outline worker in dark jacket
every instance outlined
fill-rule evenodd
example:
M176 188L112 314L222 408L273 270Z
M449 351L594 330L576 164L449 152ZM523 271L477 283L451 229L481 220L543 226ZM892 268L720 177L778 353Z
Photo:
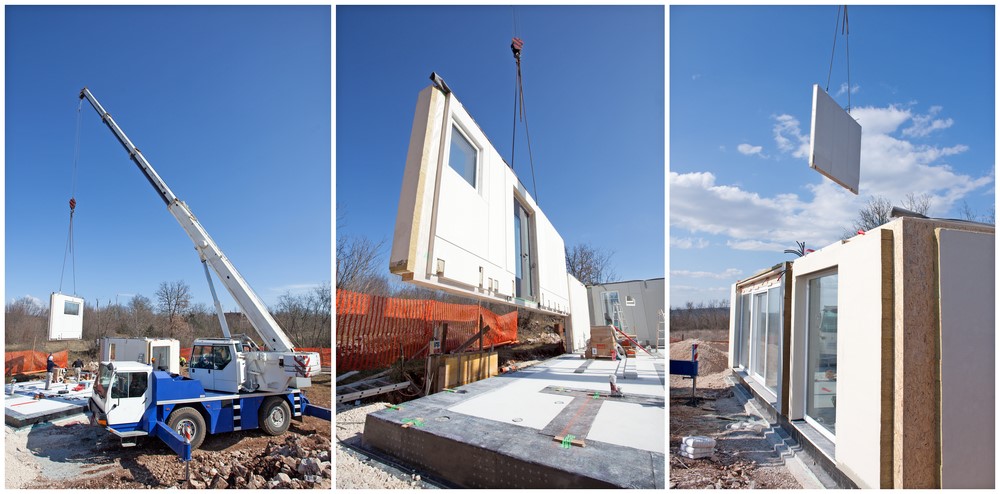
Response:
M44 390L49 390L53 378L53 374L56 368L53 355L51 353L48 355L46 375L47 373L47 376Z
M80 357L73 362L72 366L74 370L75 376L77 381L80 381L82 377L82 372L84 365Z

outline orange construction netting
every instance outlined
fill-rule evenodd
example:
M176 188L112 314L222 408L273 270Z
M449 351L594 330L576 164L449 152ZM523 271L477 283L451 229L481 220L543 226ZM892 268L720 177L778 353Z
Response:
M476 305L453 304L430 300L401 299L369 295L337 289L336 310L336 327L337 371L364 370L385 368L398 361L402 355L406 360L427 354L426 346L433 335L435 324L448 323L447 340L442 343L442 351L446 352L455 349L478 332L480 315L490 330L483 339L484 346L497 346L517 341L517 310L501 316Z
M48 352L27 350L29 351L21 351L5 352L5 376L11 376L20 373L45 372L47 365ZM64 350L59 352L52 352L57 367L68 368L68 351Z

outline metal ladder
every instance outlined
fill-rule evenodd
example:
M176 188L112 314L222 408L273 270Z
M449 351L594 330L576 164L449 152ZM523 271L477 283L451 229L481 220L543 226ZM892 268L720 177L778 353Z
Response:
M336 387L336 403L345 403L367 397L379 395L406 388L410 386L410 382L408 381L397 383L386 377L380 377L356 382Z
M660 350L666 348L665 321L665 314L663 309L658 309L657 336L655 348L657 353L661 353Z

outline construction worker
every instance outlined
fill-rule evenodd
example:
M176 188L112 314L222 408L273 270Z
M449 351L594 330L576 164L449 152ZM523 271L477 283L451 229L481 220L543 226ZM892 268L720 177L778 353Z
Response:
M179 361L180 365L180 367L184 367L187 366L187 360L182 356L181 356Z
M53 374L56 368L53 355L50 353L47 360L46 375L45 390L50 390L50 385L53 379Z
M81 359L77 358L72 365L77 382L82 379L82 373L84 365Z

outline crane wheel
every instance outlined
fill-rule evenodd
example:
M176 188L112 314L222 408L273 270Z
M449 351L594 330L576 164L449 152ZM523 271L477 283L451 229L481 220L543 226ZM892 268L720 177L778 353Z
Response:
M206 436L206 427L204 419L199 411L190 407L183 407L173 411L170 416L168 422L168 426L183 438L186 437L185 430L189 433L191 437L190 441L192 451L199 448Z
M282 434L288 430L291 422L291 410L287 401L283 398L279 396L272 396L264 401L260 409L259 416L259 420L260 428L266 433L270 435L275 436Z

